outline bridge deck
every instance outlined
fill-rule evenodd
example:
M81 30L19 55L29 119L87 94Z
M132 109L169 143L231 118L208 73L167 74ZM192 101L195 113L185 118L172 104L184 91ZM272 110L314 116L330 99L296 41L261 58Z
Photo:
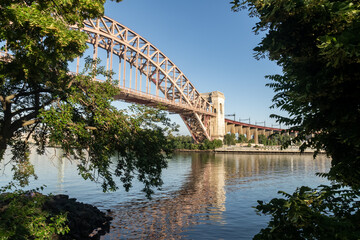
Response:
M161 97L139 91L129 88L124 87L120 87L121 91L120 95L115 96L115 99L120 99L132 103L143 104L147 106L154 107L164 107L168 111L174 113L182 114L183 115L187 113L194 113L194 112L203 114L211 116L216 116L215 113L205 111L199 108L195 108L179 103L178 102Z
M277 128L273 128L264 126L249 124L241 122L235 121L229 119L225 119L225 123L230 124L234 124L235 126L239 126L248 127L254 129L254 128L262 130L269 131L280 132L285 130L283 129Z

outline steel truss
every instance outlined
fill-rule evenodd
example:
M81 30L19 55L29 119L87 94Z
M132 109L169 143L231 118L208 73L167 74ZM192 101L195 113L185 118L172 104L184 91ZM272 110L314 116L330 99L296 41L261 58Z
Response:
M113 62L114 56L119 58L118 75L119 82L118 87L123 91L114 98L141 104L154 107L161 106L172 112L180 114L182 118L196 142L200 142L206 139L210 139L209 125L211 116L215 116L213 105L209 102L197 91L193 85L173 62L153 45L145 39L125 26L105 16L101 18L86 20L84 26L81 30L88 34L88 43L93 45L93 59L98 58L98 48L106 50L107 55L106 64L108 70L113 70ZM79 59L77 62L77 71L79 71Z

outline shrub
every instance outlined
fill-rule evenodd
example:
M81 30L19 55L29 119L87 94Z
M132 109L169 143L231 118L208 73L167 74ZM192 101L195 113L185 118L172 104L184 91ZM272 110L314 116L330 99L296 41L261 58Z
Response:
M0 239L54 239L56 235L63 235L70 231L69 227L66 224L67 218L66 213L55 215L42 209L43 205L49 197L32 191L27 191L17 190L12 193L4 193L0 195Z

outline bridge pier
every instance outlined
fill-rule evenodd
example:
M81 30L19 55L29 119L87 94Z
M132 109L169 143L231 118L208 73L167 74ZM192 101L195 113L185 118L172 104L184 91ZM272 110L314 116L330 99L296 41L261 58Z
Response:
M250 127L244 126L243 127L244 134L246 134L246 137L247 141L251 140L251 134Z
M233 133L235 133L235 125L230 127L226 127L225 120L225 111L224 107L225 99L224 94L218 91L208 93L200 94L205 97L212 103L216 116L211 118L210 121L210 137L212 140L217 139L223 140L225 135L228 130L232 132Z
M283 129L276 128L272 128L264 126L257 125L253 125L249 123L238 122L233 120L227 119L225 119L227 132L236 133L246 135L247 142L254 138L254 144L259 144L259 135L263 135L267 137L268 137L275 132L279 133L283 132L284 135Z
M259 135L265 135L265 129L260 129L259 131Z
M268 131L265 131L265 136L268 137L274 133L274 131L272 130Z
M236 125L235 130L239 135L243 135L243 127L241 126L237 126Z
M235 128L235 124L227 124L226 127L226 133L230 132L231 134L235 134L236 133Z
M254 143L257 144L258 144L258 128L253 128L252 131L251 131L254 137Z

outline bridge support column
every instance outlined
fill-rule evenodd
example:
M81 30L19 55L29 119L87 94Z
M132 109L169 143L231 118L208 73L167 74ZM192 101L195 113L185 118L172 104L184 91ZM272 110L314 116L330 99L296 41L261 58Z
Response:
M210 123L211 135L211 139L218 139L223 140L226 133L225 116L224 104L225 100L224 94L218 91L214 91L214 92L202 94L203 96L207 96L209 100L213 105L214 109L214 113L216 113L216 117L211 118Z
M235 130L235 124L233 124L227 123L226 126L226 133L230 132L231 134L235 134L236 133Z
M256 144L260 143L258 141L258 128L254 128L253 130L252 128L252 132L254 136L254 143Z
M235 132L236 132L240 135L241 135L245 134L243 132L243 128L240 124L240 126L236 126L235 128Z
M246 138L248 141L251 140L251 134L250 127L247 127L243 126L243 130L245 135L246 133Z
M265 135L265 129L260 129L259 131L259 135Z
M269 130L271 131L265 131L265 136L268 137L272 134L273 134L273 130Z

